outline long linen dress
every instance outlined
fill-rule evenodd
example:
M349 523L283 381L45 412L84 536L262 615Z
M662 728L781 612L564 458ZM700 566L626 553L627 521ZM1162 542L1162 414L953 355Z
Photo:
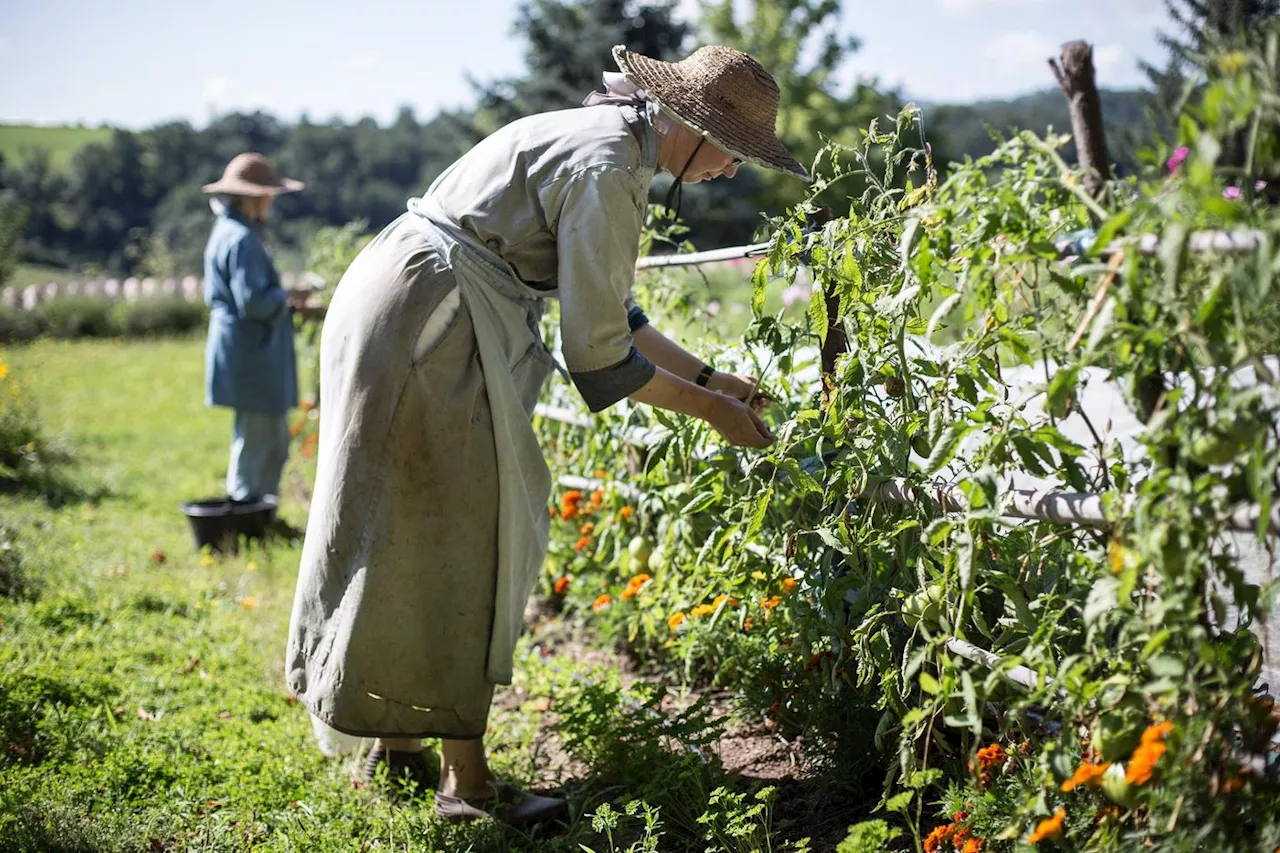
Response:
M532 116L499 130L458 161L360 254L335 289L321 341L321 421L317 476L289 633L285 673L289 687L321 722L350 735L469 738L483 735L495 684L509 683L523 608L545 555L550 479L529 422L538 392L555 365L537 330L545 298L560 299L562 351L570 377L593 411L607 407L647 383L656 370L633 346L632 333L646 318L629 300L640 231L657 155L657 137L643 108L605 105Z

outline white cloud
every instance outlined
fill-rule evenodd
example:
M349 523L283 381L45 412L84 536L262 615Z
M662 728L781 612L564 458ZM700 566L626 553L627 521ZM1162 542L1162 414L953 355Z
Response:
M1042 0L938 0L941 9L952 14L965 15L975 12L1002 7L1025 7L1039 4Z
M1044 75L1047 71L1046 61L1051 57L1058 56L1059 46L1043 34L1033 31L1005 31L985 44L982 49L982 55L993 61L995 67L1009 77L1025 75Z

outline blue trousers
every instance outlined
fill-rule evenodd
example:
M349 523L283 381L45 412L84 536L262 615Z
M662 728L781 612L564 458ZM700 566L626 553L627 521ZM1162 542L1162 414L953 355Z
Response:
M234 428L226 486L229 497L234 500L245 500L269 495L278 497L281 475L287 459L290 439L286 414L269 415L235 410Z

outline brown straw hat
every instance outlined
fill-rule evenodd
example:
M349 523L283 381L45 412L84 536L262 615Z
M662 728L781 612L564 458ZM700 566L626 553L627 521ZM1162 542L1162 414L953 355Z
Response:
M703 47L679 62L671 63L653 59L629 50L622 45L613 47L613 55L621 71L631 82L647 91L650 98L667 113L697 134L705 137L727 153L739 159L809 180L808 173L776 136L775 129L779 105L779 88L770 74L751 56L733 48L715 45Z
M204 193L257 197L278 195L302 190L305 185L299 181L278 176L262 154L251 152L238 154L226 167L222 176L218 181L202 187Z

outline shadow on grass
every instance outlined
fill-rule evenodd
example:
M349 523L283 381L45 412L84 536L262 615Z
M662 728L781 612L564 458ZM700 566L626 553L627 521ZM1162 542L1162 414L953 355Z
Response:
M37 461L10 467L0 468L0 494L13 495L24 498L40 500L53 510L80 503L97 502L110 495L110 491L103 485L86 483L74 474L71 454L60 451L44 452Z

